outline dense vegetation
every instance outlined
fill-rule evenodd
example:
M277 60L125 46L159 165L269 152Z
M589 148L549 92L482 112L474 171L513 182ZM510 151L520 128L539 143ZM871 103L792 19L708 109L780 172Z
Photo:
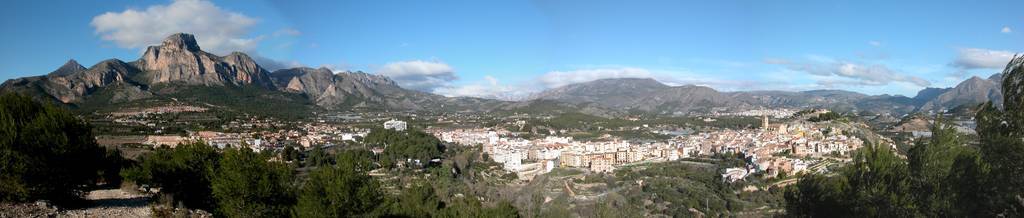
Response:
M909 151L905 160L898 157L889 148L872 146L857 154L852 165L844 168L833 175L808 175L786 192L787 212L791 215L801 217L832 217L841 216L873 217L882 216L907 217L1017 217L1024 216L1024 175L1024 139L1024 101L1019 101L1024 95L1020 93L1006 93L1004 109L999 109L991 103L983 105L976 115L980 144L976 146L968 144L966 139L939 118L932 127L933 136L928 141L918 141ZM1017 90L1005 83L1002 90Z
M172 203L179 203L187 207L202 209L214 209L213 192L210 185L220 160L221 156L214 148L201 142L183 143L173 148L161 147L145 156L140 157L139 164L123 171L122 174L126 180L134 181L136 184L147 187L158 187L163 194L171 199Z
M389 129L375 128L362 140L367 144L373 147L383 148L384 150L379 158L382 165L390 167L400 162L410 159L425 164L432 159L440 157L444 148L440 140L433 136L424 132L413 129L402 131L397 131Z
M269 161L267 156L253 152L248 149L227 149L223 154L211 183L212 194L218 206L217 211L229 217L283 217L288 215L295 200L292 184L294 171L286 164L275 161Z
M82 198L85 190L95 184L100 177L109 178L103 174L117 174L118 167L108 167L118 161L106 161L104 149L98 146L94 140L90 126L77 118L67 110L51 105L45 105L35 102L31 98L12 94L0 95L0 201L13 201L17 202L41 199L49 200L59 204L75 203ZM110 157L119 158L118 154Z
M740 190L745 186L758 184L757 181L742 181L735 183L722 182L718 169L731 165L737 159L724 157L707 166L681 162L670 162L654 164L643 167L621 169L603 179L612 184L609 188L625 187L619 193L604 200L597 208L597 215L604 217L635 217L644 216L644 213L664 214L675 217L688 217L700 213L713 217L735 215L744 212L754 211L762 207L774 208L782 204L778 196L782 196L780 190L761 191L750 192ZM636 181L642 181L642 185L636 184ZM650 202L647 206L644 202Z
M840 113L830 111L828 112L822 113L817 115L817 116L809 118L808 121L815 122L821 122L835 120L840 119L846 117L845 115Z
M213 211L215 215L227 217L251 217L255 216L276 217L454 217L518 217L517 209L508 203L487 207L474 198L442 200L434 186L426 180L414 180L394 188L398 189L398 196L390 195L378 180L368 175L369 171L377 168L374 154L368 150L355 148L338 151L336 155L328 156L328 152L307 155L306 160L313 169L304 177L296 177L292 165L272 159L273 153L256 153L245 148L218 150L199 142L178 145L174 148L163 147L141 158L138 165L124 171L125 178L142 185L161 188L162 199L171 199L170 204ZM314 163L308 160L316 156L326 156ZM432 174L443 170L430 170ZM435 168L446 170L451 168Z
M147 90L155 94L149 98L132 101L112 100L117 93L124 93L126 86L118 85L100 88L95 94L88 97L83 101L71 106L81 114L90 114L94 112L108 112L119 111L125 108L141 108L163 106L173 102L184 102L192 105L206 107L212 110L205 113L217 115L222 120L229 120L244 114L275 117L283 119L301 119L309 116L317 108L306 97L299 94L279 92L254 85L228 86L198 86L182 84L157 84Z
M296 207L294 214L298 217L353 217L361 215L382 213L377 206L385 199L380 189L380 184L373 178L366 174L372 167L371 157L373 153L363 150L351 150L340 153L337 157L337 166L328 166L317 169L310 173L309 178L300 190Z

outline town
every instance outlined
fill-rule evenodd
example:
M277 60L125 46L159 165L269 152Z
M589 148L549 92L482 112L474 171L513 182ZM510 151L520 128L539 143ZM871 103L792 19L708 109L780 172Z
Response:
M431 133L444 141L464 145L481 146L491 159L503 165L504 169L518 174L520 179L530 179L538 174L549 172L556 167L586 168L593 172L611 172L618 166L647 162L675 161L680 159L726 153L743 154L751 163L746 169L730 169L722 177L734 182L755 172L766 172L770 177L782 173L795 174L807 170L812 166L827 159L848 161L850 152L864 146L862 140L835 130L808 122L795 122L791 124L770 124L767 115L763 115L764 122L760 129L726 130L698 133L686 136L678 136L665 141L633 141L611 138L600 141L577 141L569 137L548 136L544 138L529 140L515 137L513 133L506 130L492 130L480 128L464 129L430 129ZM820 171L826 168L814 167Z
M830 164L849 161L850 153L864 145L862 140L835 127L793 118L796 111L788 109L760 109L731 113L718 112L706 115L705 122L725 117L753 117L761 119L760 128L721 128L704 131L667 134L667 130L654 128L637 119L630 120L639 124L630 128L671 136L667 139L625 139L607 134L595 139L577 140L570 136L549 135L544 137L522 138L518 132L496 126L484 127L473 121L489 120L486 116L461 114L398 116L428 124L422 130L451 145L480 147L490 160L500 164L504 170L517 174L517 178L526 181L557 168L585 169L595 173L611 173L618 167L646 163L673 161L690 158L704 158L721 154L741 154L748 164L743 167L725 169L722 175L723 181L736 181L755 174L768 178L783 174L794 175L810 169L823 174ZM403 131L409 128L407 121L395 119L395 114L368 113L364 114L324 114L309 122L299 121L282 121L271 118L258 119L253 117L238 119L222 124L219 131L210 130L188 131L176 135L158 134L135 137L135 143L151 146L171 146L190 141L200 140L218 148L235 147L246 147L256 151L269 150L278 151L289 145L304 150L312 148L356 144L375 127ZM188 110L148 110L132 112L116 112L109 115L118 125L152 126L160 122L169 123L163 116L184 113L201 112L201 109L177 106ZM523 126L527 120L512 118L508 126ZM805 116L814 116L830 112L827 110L815 110ZM448 120L462 120L461 125L437 125L454 123ZM186 123L190 121L175 120L170 122ZM772 119L779 120L784 123L771 123ZM163 133L159 128L153 133ZM124 140L100 140L120 142ZM121 120L135 120L129 123Z

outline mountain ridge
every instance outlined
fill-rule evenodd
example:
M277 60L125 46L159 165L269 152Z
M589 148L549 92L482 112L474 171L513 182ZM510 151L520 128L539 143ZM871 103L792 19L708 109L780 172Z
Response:
M751 109L763 107L776 108L826 108L850 111L864 111L899 115L919 111L935 111L952 108L967 104L978 104L990 101L1000 105L1002 98L998 83L1002 78L1001 74L994 74L987 79L973 77L951 88L924 88L914 98L898 95L870 95L844 90L779 91L775 90L751 91L721 92L709 87L691 85L669 86L650 78L611 78L567 85L533 94L530 99L539 100L553 100L574 103L592 102L612 109L627 110L636 110L664 114L675 114L695 111L704 112L724 107L735 110Z
M359 71L336 73L326 68L301 67L267 71L245 53L233 52L222 57L203 51L192 34L178 33L169 36L158 45L149 46L140 58L130 63L111 58L86 68L73 59L46 75L9 79L0 86L0 90L27 93L39 99L70 105L92 104L97 105L134 101L169 94L185 88L166 88L169 86L232 87L253 86L270 91L302 95L310 103L324 109L414 110L472 111L517 110L533 106L551 107L550 101L565 102L557 107L567 111L569 107L610 116L610 111L666 114L705 113L717 111L783 107L790 108L827 108L841 110L857 110L881 113L904 114L916 111L934 111L951 108L965 104L978 104L988 101L1001 103L1002 74L995 74L986 79L973 77L951 88L924 88L913 97L885 95L870 95L844 90L766 91L722 92L706 86L691 85L671 86L650 78L610 78L566 85L536 93L522 101L506 101L467 97L447 97L403 88L388 77ZM94 93L111 88L114 97L94 98ZM157 85L165 88L158 90L150 90Z
M460 98L447 98L439 95L404 89L394 81L384 76L359 72L346 72L335 74L326 69L299 68L283 69L277 74L265 70L248 55L241 52L233 52L224 56L219 56L203 51L192 34L178 33L169 36L157 45L149 46L138 60L129 62L113 59L104 60L89 68L84 68L74 60L70 60L59 68L44 76L34 76L10 79L0 85L0 91L25 93L39 99L72 106L114 104L160 96L170 96L192 87L222 88L225 93L237 93L236 88L254 86L267 91L300 94L307 97L310 102L327 109L349 109L358 108L392 110L425 110L439 108L458 110L469 108L481 108L480 104L492 108L500 102L492 100ZM93 96L105 89L111 89L112 96L98 97Z

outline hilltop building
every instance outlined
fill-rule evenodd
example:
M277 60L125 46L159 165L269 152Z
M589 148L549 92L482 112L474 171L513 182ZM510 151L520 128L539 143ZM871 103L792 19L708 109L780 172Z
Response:
M386 121L382 126L386 129L390 129L398 131L402 131L406 130L407 126L406 122L397 120L389 120L391 121Z

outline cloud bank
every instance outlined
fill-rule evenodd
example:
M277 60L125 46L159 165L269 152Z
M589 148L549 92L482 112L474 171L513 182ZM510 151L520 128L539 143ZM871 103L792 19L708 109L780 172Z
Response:
M653 74L649 70L641 68L625 67L620 68L609 68L585 69L566 71L551 71L541 76L538 80L545 88L555 88L571 84L587 82L601 79L616 78L652 78Z
M892 82L903 82L912 84L923 87L930 86L930 82L920 77L904 75L883 65L878 64L872 65L868 65L844 61L837 61L819 60L803 62L797 62L781 59L767 59L765 63L784 66L788 70L803 72L818 76L827 77L837 77L842 79L819 80L818 84L827 85L839 84L852 85L881 86L890 84Z
M505 100L522 100L530 94L535 93L531 89L520 86L501 84L498 79L488 75L484 77L484 81L458 86L451 86L441 87L435 90L434 93L450 97L472 97Z
M434 61L412 60L414 61L402 61L389 63L382 66L375 71L377 74L386 76L397 82L401 87L428 92L433 92L435 89L446 86L451 82L458 79L453 68L444 62Z
M194 34L204 50L219 54L225 54L234 51L248 52L254 49L262 37L247 37L252 26L256 24L258 20L240 13L223 10L210 2L198 0L176 0L167 5L155 5L142 10L127 9L121 12L108 12L97 16L92 19L91 24L101 39L113 42L119 47L128 48L140 48L159 43L166 37L174 33L183 32Z
M966 70L973 69L980 69L984 68L993 69L1000 69L1005 67L1014 54L1013 52L1007 51L982 49L978 48L962 48L958 50L957 58L950 64L957 68Z

